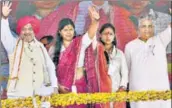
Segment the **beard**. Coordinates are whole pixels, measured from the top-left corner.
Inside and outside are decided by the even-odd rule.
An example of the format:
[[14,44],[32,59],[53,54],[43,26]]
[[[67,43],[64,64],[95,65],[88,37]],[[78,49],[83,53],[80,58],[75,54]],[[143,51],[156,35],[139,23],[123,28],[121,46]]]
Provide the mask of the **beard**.
[[34,38],[35,37],[31,34],[23,34],[25,35],[21,36],[22,40],[26,42],[31,42]]

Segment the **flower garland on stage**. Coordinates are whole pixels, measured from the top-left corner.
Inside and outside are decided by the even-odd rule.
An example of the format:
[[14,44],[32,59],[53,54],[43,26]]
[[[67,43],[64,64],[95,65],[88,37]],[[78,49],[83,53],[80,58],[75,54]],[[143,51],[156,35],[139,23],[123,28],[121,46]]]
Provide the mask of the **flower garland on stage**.
[[66,106],[76,104],[82,104],[99,103],[103,103],[119,101],[125,101],[129,102],[134,101],[146,101],[151,100],[149,101],[162,100],[167,100],[171,99],[171,95],[172,91],[170,90],[166,91],[148,91],[132,92],[134,91],[124,92],[106,93],[97,93],[91,94],[87,93],[79,94],[74,93],[64,94],[55,94],[50,97],[45,97],[35,96],[34,99],[31,97],[26,98],[22,99],[10,99],[2,100],[2,108],[24,108],[22,107],[29,108],[34,108],[33,101],[34,100],[36,100],[36,104],[39,106],[41,105],[41,102],[46,101],[50,102],[52,106]]

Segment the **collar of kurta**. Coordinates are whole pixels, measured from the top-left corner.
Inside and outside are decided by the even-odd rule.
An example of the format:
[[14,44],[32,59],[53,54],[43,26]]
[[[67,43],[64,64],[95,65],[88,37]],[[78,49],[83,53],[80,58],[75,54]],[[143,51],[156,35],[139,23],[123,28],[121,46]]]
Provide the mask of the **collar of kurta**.
[[39,47],[41,43],[36,40],[36,38],[35,38],[30,42],[24,42],[24,47],[30,46],[34,46]]

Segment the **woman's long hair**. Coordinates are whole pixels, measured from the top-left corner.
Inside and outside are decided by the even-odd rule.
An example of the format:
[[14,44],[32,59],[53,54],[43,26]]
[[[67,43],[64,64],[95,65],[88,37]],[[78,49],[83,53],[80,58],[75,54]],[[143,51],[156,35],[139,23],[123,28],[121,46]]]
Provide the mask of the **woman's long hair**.
[[55,47],[55,51],[53,61],[55,65],[58,65],[59,61],[60,53],[63,41],[63,39],[60,33],[60,32],[65,26],[70,25],[74,28],[75,31],[75,26],[72,20],[68,18],[63,18],[65,19],[62,19],[59,23],[57,34]]
[[[103,31],[108,28],[111,28],[113,31],[115,35],[115,28],[112,24],[108,23],[107,23],[103,25],[100,30],[99,32],[102,36]],[[107,64],[109,64],[109,57],[107,52],[105,51],[104,50],[104,54],[106,58]],[[112,42],[113,47],[115,44],[115,47],[117,43],[116,40],[116,36]],[[101,39],[100,37],[100,41],[104,46],[105,44]]]

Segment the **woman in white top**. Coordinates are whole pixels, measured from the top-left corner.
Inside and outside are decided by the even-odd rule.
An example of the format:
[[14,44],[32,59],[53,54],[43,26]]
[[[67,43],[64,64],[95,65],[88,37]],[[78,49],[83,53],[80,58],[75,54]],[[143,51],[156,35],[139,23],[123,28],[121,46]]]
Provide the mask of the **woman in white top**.
[[[101,39],[100,39],[103,44],[105,49],[104,53],[106,57],[108,69],[108,75],[110,76],[112,83],[112,90],[110,91],[114,92],[121,91],[125,91],[127,87],[128,79],[128,70],[126,60],[124,55],[123,52],[115,47],[116,44],[115,29],[113,25],[109,23],[107,23],[102,26],[100,30]],[[118,108],[123,108],[125,107],[125,103],[116,104],[118,103],[112,104],[111,102],[110,107],[111,108],[113,107]]]

